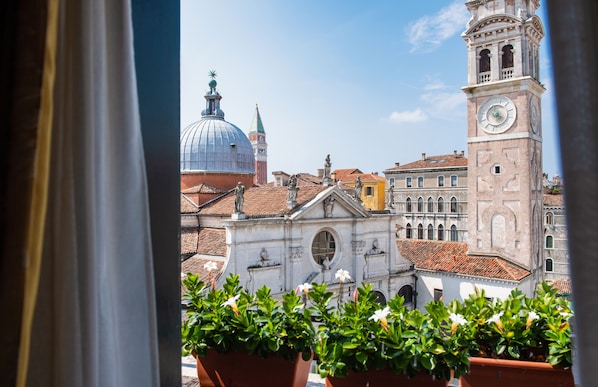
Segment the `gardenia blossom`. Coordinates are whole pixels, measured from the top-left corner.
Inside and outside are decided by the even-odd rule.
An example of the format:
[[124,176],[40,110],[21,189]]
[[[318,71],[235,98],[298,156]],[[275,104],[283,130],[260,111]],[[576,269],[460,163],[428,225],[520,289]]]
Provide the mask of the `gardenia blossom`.
[[336,272],[335,277],[335,278],[340,280],[341,282],[345,282],[351,280],[351,277],[348,271],[343,269],[340,269]]
[[303,283],[297,287],[296,293],[303,293],[307,295],[309,292],[313,287],[311,284],[307,283]]
[[238,315],[239,315],[238,308],[236,301],[239,299],[240,295],[236,295],[236,296],[230,298],[221,305],[224,306],[230,306],[235,314]]
[[533,311],[530,311],[528,315],[526,325],[526,329],[529,329],[533,321],[539,319],[539,315]]
[[389,307],[385,307],[385,308],[380,310],[376,310],[375,312],[368,320],[380,321],[381,324],[383,328],[387,331],[388,331],[388,325],[387,318],[386,318],[390,312],[390,308]]
[[489,324],[491,323],[495,323],[500,330],[502,331],[502,323],[500,319],[503,314],[502,310],[500,313],[495,314],[485,322]]
[[451,313],[449,317],[452,323],[451,330],[453,334],[456,330],[458,325],[462,325],[467,323],[467,321],[463,316],[459,314]]
[[204,267],[203,265],[204,269],[210,272],[217,269],[217,265],[214,261],[210,261],[206,263],[205,262]]

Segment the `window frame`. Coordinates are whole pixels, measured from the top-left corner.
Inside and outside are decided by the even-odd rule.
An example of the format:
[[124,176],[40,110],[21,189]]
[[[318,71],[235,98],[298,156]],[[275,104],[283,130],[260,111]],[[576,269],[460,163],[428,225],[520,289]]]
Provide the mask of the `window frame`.
[[418,176],[417,179],[417,188],[424,188],[424,177],[422,176]]
[[452,225],[450,229],[450,241],[454,242],[458,242],[458,230],[456,225]]
[[[546,235],[545,240],[545,249],[554,249],[554,236],[552,235]],[[550,244],[549,242],[550,240]]]
[[[549,273],[553,273],[554,271],[554,261],[551,257],[547,257],[545,260],[545,264],[544,266],[545,272]],[[549,268],[550,266],[550,270]]]
[[[313,262],[318,266],[323,267],[323,263],[327,257],[331,264],[334,260],[338,251],[336,242],[337,236],[329,229],[322,229],[315,233],[311,243],[310,251]],[[323,251],[315,253],[314,250],[317,248]],[[325,237],[324,240],[319,240],[322,235]],[[322,246],[316,246],[316,244],[320,244]],[[330,250],[332,250],[332,254],[330,254]]]
[[458,187],[458,176],[453,174],[453,175],[450,176],[450,186],[453,187]]
[[413,177],[409,176],[405,178],[405,187],[408,188],[412,188],[413,183],[412,182],[412,178]]
[[437,186],[440,187],[444,187],[444,175],[441,175],[437,176]]
[[458,213],[458,202],[455,196],[452,196],[450,202],[450,213]]

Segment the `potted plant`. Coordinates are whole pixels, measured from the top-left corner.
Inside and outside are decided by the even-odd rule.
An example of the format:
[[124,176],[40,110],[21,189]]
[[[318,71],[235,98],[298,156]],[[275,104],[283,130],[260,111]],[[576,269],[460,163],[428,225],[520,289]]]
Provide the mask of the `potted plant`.
[[417,310],[410,310],[404,305],[402,296],[394,296],[384,307],[379,303],[370,284],[363,283],[354,291],[352,299],[341,302],[342,280],[338,295],[328,290],[326,284],[318,285],[314,283],[308,297],[313,303],[314,315],[320,324],[314,349],[317,360],[317,369],[321,377],[326,377],[326,386],[385,386],[389,385],[446,386],[452,375],[458,376],[468,369],[468,352],[464,349],[469,345],[463,336],[456,333],[465,324],[461,316],[451,315],[442,303],[431,304],[427,315]]
[[477,290],[461,304],[456,303],[449,307],[456,313],[461,313],[468,322],[463,332],[469,336],[472,344],[470,348],[470,372],[461,377],[461,387],[481,386],[488,387],[508,385],[530,387],[537,386],[573,386],[571,347],[571,328],[568,321],[572,314],[570,302],[566,299],[557,296],[557,290],[544,281],[538,286],[535,297],[526,297],[519,289],[514,289],[506,299],[490,301],[483,290]]
[[231,274],[226,280],[221,290],[215,288],[213,280],[210,286],[199,280],[198,275],[188,273],[182,281],[184,288],[183,301],[187,309],[182,328],[182,349],[183,355],[193,354],[197,359],[198,375],[201,386],[229,386],[240,385],[248,387],[270,385],[274,380],[281,385],[302,387],[306,384],[313,355],[312,348],[315,332],[311,319],[311,310],[304,307],[301,297],[292,291],[282,295],[282,302],[274,298],[270,289],[264,286],[254,294],[245,291],[239,284],[239,276]]

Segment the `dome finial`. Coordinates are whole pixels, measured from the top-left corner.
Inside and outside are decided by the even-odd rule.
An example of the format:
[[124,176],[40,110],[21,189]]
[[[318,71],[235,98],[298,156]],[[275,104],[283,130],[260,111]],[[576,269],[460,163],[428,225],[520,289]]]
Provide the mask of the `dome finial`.
[[210,70],[208,74],[211,79],[210,83],[209,81],[209,86],[212,91],[214,91],[217,85],[217,81],[215,79],[217,76],[217,74],[215,70]]

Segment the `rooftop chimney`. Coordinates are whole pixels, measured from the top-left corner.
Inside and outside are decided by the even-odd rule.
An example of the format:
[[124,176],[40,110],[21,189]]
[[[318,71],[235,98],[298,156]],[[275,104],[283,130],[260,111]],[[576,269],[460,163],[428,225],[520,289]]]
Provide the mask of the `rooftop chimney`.
[[426,160],[426,153],[422,153],[422,160]]
[[400,163],[399,162],[395,162],[395,167],[399,167],[400,165]]

